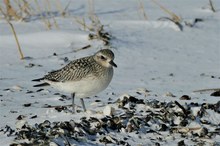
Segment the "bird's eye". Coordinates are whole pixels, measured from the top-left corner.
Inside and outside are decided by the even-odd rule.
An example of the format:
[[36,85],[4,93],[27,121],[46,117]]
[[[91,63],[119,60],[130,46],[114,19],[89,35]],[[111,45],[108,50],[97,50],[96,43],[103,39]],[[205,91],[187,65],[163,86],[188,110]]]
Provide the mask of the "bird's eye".
[[103,60],[105,60],[107,59],[103,56],[101,56],[102,61]]

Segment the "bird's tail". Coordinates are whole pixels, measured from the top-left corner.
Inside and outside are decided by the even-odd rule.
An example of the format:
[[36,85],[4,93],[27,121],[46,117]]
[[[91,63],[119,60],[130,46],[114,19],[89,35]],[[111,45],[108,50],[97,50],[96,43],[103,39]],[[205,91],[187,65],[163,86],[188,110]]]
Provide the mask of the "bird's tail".
[[[32,86],[34,87],[38,87],[49,86],[50,84],[44,82],[44,83],[39,84]],[[34,79],[31,81],[37,81],[38,82],[44,80],[44,78],[37,78],[39,79]]]
[[41,83],[43,84],[39,84],[32,86],[34,87],[38,87],[49,86],[51,84],[45,83]]
[[44,80],[44,78],[37,78],[39,79],[34,79],[31,81],[38,81],[38,82],[42,80]]

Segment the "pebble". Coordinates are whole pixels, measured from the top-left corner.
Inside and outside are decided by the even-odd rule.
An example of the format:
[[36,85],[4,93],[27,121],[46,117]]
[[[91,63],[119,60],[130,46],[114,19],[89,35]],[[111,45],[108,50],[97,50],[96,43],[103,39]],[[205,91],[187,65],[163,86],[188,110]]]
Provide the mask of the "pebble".
[[191,97],[187,95],[184,95],[180,97],[180,100],[191,100]]
[[210,96],[220,97],[220,90],[218,91],[216,91],[212,93],[211,94]]

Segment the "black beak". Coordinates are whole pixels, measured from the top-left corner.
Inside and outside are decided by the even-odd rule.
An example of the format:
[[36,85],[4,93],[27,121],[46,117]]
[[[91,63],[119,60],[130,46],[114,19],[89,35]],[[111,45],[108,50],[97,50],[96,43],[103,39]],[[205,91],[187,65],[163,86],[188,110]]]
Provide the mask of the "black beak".
[[115,67],[117,68],[117,66],[113,61],[112,59],[109,63],[110,64]]

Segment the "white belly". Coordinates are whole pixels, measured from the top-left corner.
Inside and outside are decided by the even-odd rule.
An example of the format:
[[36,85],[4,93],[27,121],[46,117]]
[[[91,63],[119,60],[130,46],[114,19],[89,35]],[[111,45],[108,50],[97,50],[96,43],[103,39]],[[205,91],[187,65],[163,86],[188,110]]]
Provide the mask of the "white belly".
[[93,76],[94,77],[83,78],[82,80],[78,81],[74,81],[58,82],[54,82],[46,80],[44,81],[50,84],[53,87],[61,91],[69,93],[75,93],[75,96],[81,98],[82,98],[95,95],[100,92],[107,88],[112,78],[113,74],[113,69],[110,69],[106,74],[98,78]]

